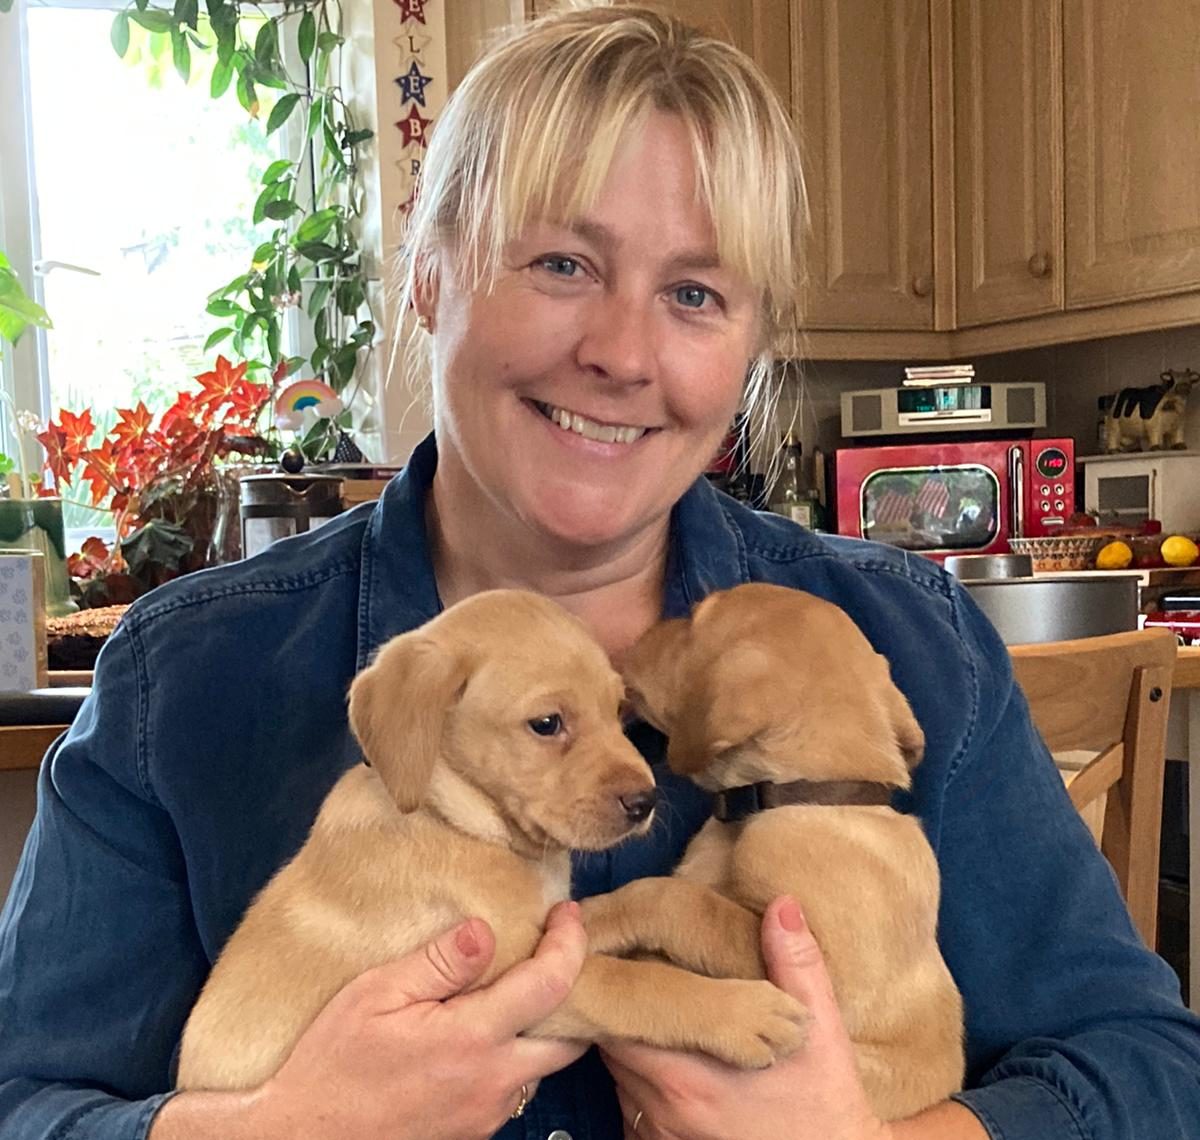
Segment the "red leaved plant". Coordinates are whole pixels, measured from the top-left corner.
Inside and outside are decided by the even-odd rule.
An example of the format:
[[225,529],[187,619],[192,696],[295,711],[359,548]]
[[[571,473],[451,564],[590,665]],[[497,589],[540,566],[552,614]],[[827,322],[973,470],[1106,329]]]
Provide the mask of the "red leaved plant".
[[232,454],[265,455],[270,447],[258,432],[258,424],[273,388],[246,380],[247,363],[234,366],[222,355],[213,370],[197,376],[200,392],[180,391],[175,404],[160,416],[157,423],[141,401],[136,408],[118,410],[118,421],[105,438],[92,442],[97,430],[88,410],[76,415],[63,409],[37,437],[46,451],[46,468],[54,478],[54,494],[65,494],[78,477],[88,484],[91,504],[113,510],[116,541],[111,548],[99,538],[91,538],[68,560],[70,573],[78,581],[86,604],[99,605],[128,601],[164,581],[205,565],[216,512],[217,461]]

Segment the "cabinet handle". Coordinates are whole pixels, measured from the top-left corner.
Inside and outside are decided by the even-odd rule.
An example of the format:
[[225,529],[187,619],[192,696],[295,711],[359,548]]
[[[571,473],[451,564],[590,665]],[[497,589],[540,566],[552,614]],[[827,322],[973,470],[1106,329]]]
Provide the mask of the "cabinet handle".
[[1038,253],[1030,257],[1028,264],[1028,269],[1031,275],[1037,278],[1042,278],[1048,276],[1050,272],[1050,259],[1046,254]]
[[931,277],[927,275],[918,275],[913,278],[911,286],[913,293],[918,297],[924,298],[930,296],[933,290],[933,282]]

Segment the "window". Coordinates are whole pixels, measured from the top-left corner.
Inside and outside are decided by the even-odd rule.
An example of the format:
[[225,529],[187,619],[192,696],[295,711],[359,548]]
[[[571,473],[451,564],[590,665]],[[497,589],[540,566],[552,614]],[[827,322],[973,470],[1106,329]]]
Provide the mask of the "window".
[[[47,309],[55,325],[50,333],[29,332],[5,365],[3,381],[19,408],[29,408],[45,419],[63,407],[78,411],[89,407],[98,426],[109,427],[117,409],[143,401],[152,412],[166,408],[195,374],[210,369],[220,346],[205,351],[205,341],[220,323],[205,312],[209,294],[246,270],[248,256],[276,223],[250,223],[263,172],[283,153],[300,154],[304,142],[300,125],[267,135],[264,126],[271,107],[266,90],[257,123],[232,97],[213,100],[208,92],[215,53],[192,51],[189,81],[177,73],[169,38],[131,24],[131,47],[122,59],[110,43],[114,17],[124,4],[76,3],[71,0],[17,0],[11,13],[0,14],[0,106],[7,109],[0,118],[0,242],[30,294]],[[109,516],[68,504],[68,528],[102,530]],[[0,451],[14,446],[6,430]],[[293,322],[289,353],[299,333]]]

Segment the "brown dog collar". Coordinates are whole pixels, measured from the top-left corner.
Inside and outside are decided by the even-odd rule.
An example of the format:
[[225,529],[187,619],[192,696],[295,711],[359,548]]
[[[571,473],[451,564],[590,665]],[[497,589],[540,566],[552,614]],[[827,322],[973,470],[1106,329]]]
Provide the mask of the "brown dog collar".
[[723,790],[714,794],[713,817],[722,822],[738,822],[752,815],[775,807],[797,805],[858,806],[889,806],[895,786],[879,782],[847,780],[812,781],[802,779],[784,783],[765,781]]

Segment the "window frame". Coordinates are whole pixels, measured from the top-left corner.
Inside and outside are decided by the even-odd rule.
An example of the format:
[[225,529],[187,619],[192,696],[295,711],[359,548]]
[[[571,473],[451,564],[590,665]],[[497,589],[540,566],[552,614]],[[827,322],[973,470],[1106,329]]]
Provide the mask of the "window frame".
[[[45,303],[44,277],[33,268],[46,255],[40,247],[41,229],[38,208],[29,68],[27,12],[31,7],[109,11],[115,14],[128,6],[125,0],[15,0],[12,10],[0,17],[0,107],[16,108],[17,114],[0,114],[0,250],[6,253],[29,296],[39,304]],[[56,412],[51,406],[48,344],[46,330],[30,328],[11,352],[6,344],[0,359],[0,387],[12,395],[16,408],[32,410],[46,421]],[[302,116],[296,114],[276,135],[281,156],[300,155],[295,197],[309,213],[315,193],[311,142],[307,139]],[[14,430],[7,405],[0,400],[0,453],[22,445],[28,465],[41,469],[40,450]],[[284,354],[301,353],[308,357],[315,346],[310,327],[293,308],[288,314]],[[311,89],[311,74],[302,62],[294,35],[285,36],[279,50],[289,71]],[[212,282],[213,290],[223,285],[221,281]],[[188,378],[178,378],[182,386]]]

